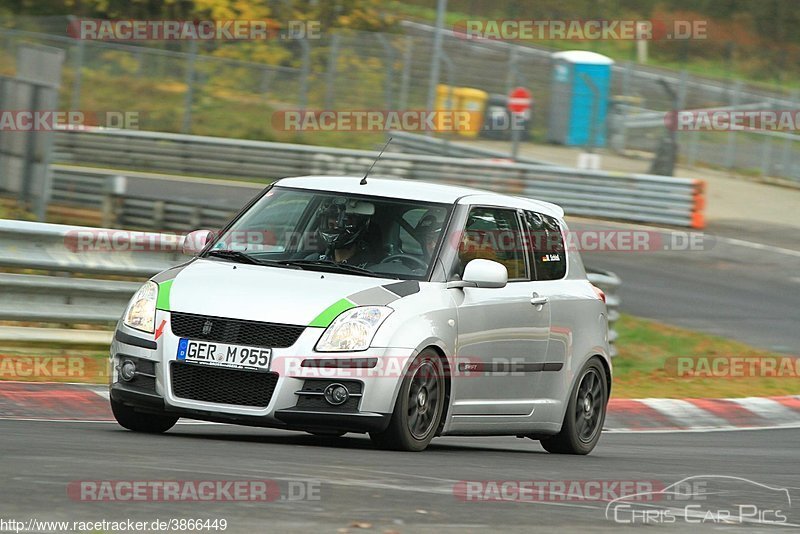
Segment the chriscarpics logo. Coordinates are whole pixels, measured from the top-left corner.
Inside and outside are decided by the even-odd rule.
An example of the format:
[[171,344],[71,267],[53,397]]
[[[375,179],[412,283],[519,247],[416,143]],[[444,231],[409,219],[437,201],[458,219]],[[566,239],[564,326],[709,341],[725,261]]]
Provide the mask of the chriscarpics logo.
[[658,525],[662,524],[691,525],[718,525],[727,527],[744,526],[752,529],[758,526],[787,526],[800,527],[791,517],[792,500],[788,489],[764,484],[745,478],[721,475],[700,475],[686,478],[652,492],[622,496],[609,502],[605,512],[606,518],[619,524],[632,525]]

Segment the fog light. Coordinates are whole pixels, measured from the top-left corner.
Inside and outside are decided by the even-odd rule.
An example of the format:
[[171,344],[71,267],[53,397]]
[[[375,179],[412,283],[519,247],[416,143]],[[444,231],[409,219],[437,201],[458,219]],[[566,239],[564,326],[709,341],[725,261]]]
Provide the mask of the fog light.
[[324,399],[330,404],[336,406],[343,404],[349,399],[349,391],[343,384],[335,383],[327,386],[324,391]]
[[119,372],[121,379],[127,382],[131,380],[135,377],[136,371],[136,365],[130,360],[126,360],[119,366]]

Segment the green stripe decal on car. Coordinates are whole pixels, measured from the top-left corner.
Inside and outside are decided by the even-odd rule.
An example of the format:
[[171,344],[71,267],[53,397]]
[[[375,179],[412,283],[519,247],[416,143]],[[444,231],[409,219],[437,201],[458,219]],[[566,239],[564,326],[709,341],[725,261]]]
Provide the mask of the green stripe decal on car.
[[161,310],[168,311],[170,310],[170,293],[172,284],[174,280],[168,280],[158,284],[159,288],[156,305],[156,308]]
[[341,313],[355,306],[347,297],[336,302],[327,308],[314,319],[309,325],[313,327],[328,327],[333,320]]

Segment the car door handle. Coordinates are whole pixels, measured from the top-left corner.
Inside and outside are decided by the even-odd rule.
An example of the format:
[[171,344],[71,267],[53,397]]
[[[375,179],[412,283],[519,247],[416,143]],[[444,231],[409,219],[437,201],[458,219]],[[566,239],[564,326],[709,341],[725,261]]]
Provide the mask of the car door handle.
[[535,292],[530,300],[530,304],[539,306],[542,305],[547,304],[549,300],[549,298],[545,296],[540,296],[537,294]]

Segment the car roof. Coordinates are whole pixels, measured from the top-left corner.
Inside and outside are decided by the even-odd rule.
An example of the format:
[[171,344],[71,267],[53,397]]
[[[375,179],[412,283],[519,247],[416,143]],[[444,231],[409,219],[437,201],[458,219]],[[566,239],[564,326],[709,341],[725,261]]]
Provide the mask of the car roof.
[[336,176],[310,175],[280,179],[276,184],[285,187],[330,191],[418,201],[453,204],[461,199],[461,203],[493,204],[524,209],[529,209],[560,218],[564,215],[563,209],[558,205],[525,197],[507,195],[469,187],[441,184],[408,179],[369,177],[366,185],[360,185],[361,176]]

